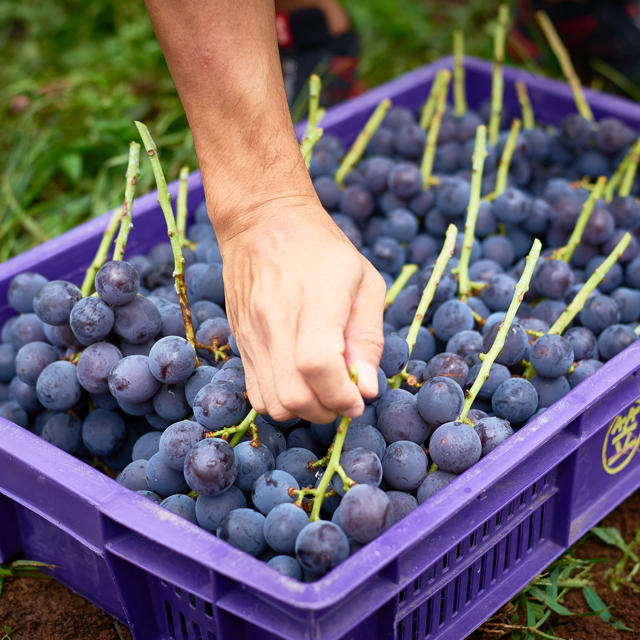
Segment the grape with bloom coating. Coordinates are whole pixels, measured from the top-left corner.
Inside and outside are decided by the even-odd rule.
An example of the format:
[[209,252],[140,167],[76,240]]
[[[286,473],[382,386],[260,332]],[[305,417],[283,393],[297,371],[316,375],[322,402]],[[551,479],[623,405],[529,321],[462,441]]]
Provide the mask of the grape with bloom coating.
[[441,425],[433,433],[429,442],[429,454],[439,469],[452,473],[462,473],[480,459],[482,447],[480,439],[474,428],[462,422],[453,421]]
[[372,540],[383,532],[391,524],[393,517],[390,500],[384,491],[371,485],[357,485],[348,491],[340,504],[340,519],[345,532],[350,537],[363,544]]
[[349,554],[349,543],[344,531],[334,523],[321,520],[309,524],[300,531],[295,541],[295,554],[303,568],[317,575],[322,575],[345,560]]
[[108,261],[103,264],[98,271],[95,278],[95,290],[103,301],[113,306],[121,306],[129,303],[135,298],[138,292],[140,281],[140,277],[135,267],[128,262],[122,261]]
[[200,494],[211,496],[216,496],[227,490],[235,481],[237,474],[234,452],[231,446],[226,441],[219,438],[207,438],[196,443],[186,454],[184,462],[184,476],[190,488]]

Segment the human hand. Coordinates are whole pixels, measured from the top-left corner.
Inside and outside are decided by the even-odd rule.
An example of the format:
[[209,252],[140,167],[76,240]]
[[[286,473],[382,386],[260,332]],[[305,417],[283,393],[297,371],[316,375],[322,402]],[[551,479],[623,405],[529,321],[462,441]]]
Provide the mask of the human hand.
[[[229,237],[219,236],[223,262],[227,315],[244,364],[248,397],[254,409],[281,422],[296,416],[318,423],[329,423],[339,414],[355,417],[365,409],[362,397],[374,397],[377,392],[377,370],[383,347],[383,312],[386,287],[383,279],[333,222],[314,197],[288,197],[264,203],[245,216],[246,223]],[[350,379],[348,370],[353,365],[359,370],[357,388]]]

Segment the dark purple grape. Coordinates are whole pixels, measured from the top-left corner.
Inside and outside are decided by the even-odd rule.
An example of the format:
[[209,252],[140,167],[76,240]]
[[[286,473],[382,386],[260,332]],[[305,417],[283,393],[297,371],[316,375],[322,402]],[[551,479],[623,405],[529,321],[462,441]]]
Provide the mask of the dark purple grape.
[[452,336],[447,342],[445,349],[446,352],[453,353],[463,357],[468,355],[480,353],[482,351],[483,339],[482,334],[474,330],[464,330]]
[[394,131],[384,126],[381,126],[372,136],[367,146],[367,153],[371,155],[379,155],[390,156],[393,152],[393,147]]
[[464,394],[459,384],[449,377],[436,376],[427,379],[418,392],[416,399],[418,412],[427,425],[432,428],[444,423],[454,420],[459,416],[464,404]]
[[183,470],[186,455],[197,443],[204,439],[205,435],[205,431],[203,427],[195,421],[187,420],[182,420],[171,425],[163,432],[159,440],[158,449],[162,454],[167,465],[171,468],[177,471]]
[[610,156],[622,151],[624,147],[632,142],[634,135],[630,128],[617,118],[611,117],[607,117],[599,120],[598,125],[595,129],[594,141],[598,150],[605,154]]
[[405,339],[398,334],[392,333],[385,336],[384,347],[380,363],[380,366],[387,377],[392,377],[397,374],[400,373],[409,360],[409,347]]
[[289,494],[289,489],[297,490],[300,488],[298,483],[292,475],[284,471],[276,469],[265,473],[258,477],[254,484],[252,491],[252,500],[255,507],[264,514],[267,515],[277,504],[294,502],[296,499]]
[[589,329],[597,335],[607,327],[616,324],[620,321],[620,310],[614,299],[605,295],[594,295],[589,297],[578,315],[581,324]]
[[192,318],[196,329],[206,320],[211,318],[220,317],[225,318],[225,311],[217,304],[208,300],[200,300],[191,304]]
[[61,280],[55,280],[48,282],[41,286],[33,299],[33,309],[40,320],[45,323],[52,325],[58,325],[69,324],[69,318],[72,308],[82,297],[80,289],[72,283]]
[[150,340],[144,343],[138,344],[132,344],[124,340],[120,340],[118,345],[123,357],[134,355],[141,355],[147,357],[151,348],[155,342],[152,338]]
[[600,205],[596,205],[593,210],[590,216],[583,232],[582,240],[587,243],[593,245],[603,244],[610,238],[614,231],[615,227],[615,221],[613,216],[608,209]]
[[140,284],[140,276],[134,265],[123,261],[109,261],[102,265],[96,275],[95,282],[95,287],[96,291],[102,300],[107,303],[114,306],[121,306],[129,303],[136,297]]
[[439,469],[434,472],[429,473],[418,489],[417,494],[417,500],[420,505],[438,491],[443,488],[456,478],[456,474],[447,472]]
[[355,184],[345,188],[341,195],[339,207],[340,211],[357,221],[362,221],[368,218],[373,212],[375,204],[373,197],[369,191],[363,186]]
[[406,209],[401,208],[395,209],[388,213],[381,227],[382,235],[394,238],[400,242],[408,242],[416,236],[419,226],[417,217]]
[[337,209],[340,199],[342,193],[340,188],[332,177],[327,175],[323,175],[315,179],[313,182],[316,193],[323,207],[330,211]]
[[[378,416],[377,427],[387,443],[403,440],[408,440],[421,444],[427,436],[429,428],[419,414],[415,396],[408,392],[398,389],[394,392],[401,392],[406,395],[393,394],[398,395],[397,399],[388,401],[383,407],[377,406]],[[384,396],[380,402],[384,402]]]
[[[417,360],[428,361],[435,355],[436,345],[433,335],[424,327],[419,327],[416,342],[411,352],[411,358]],[[406,325],[397,332],[405,341],[410,327],[410,325]]]
[[497,416],[506,419],[512,424],[518,424],[523,423],[536,412],[538,404],[538,396],[536,391],[532,384],[527,380],[520,378],[510,378],[499,385],[494,394],[491,401],[493,410]]
[[550,406],[565,396],[570,390],[570,386],[566,377],[562,376],[551,378],[546,378],[540,375],[536,375],[531,378],[530,382],[534,387],[538,395],[538,409],[544,408]]
[[133,491],[143,491],[148,490],[148,486],[146,478],[146,469],[147,459],[133,459],[115,478],[118,483]]
[[490,277],[486,285],[482,290],[480,294],[481,299],[488,307],[492,311],[507,311],[514,293],[516,283],[515,279],[508,275],[503,273],[499,273]]
[[15,370],[17,377],[25,383],[31,385],[35,385],[42,370],[48,365],[56,361],[58,358],[57,352],[52,346],[45,342],[36,341],[27,344],[21,347],[15,355]]
[[[599,283],[598,288],[603,294],[609,294],[623,283],[624,277],[623,267],[619,263],[614,263]],[[605,260],[605,256],[600,255],[591,259],[585,268],[585,278],[589,278],[601,264]]]
[[[528,340],[527,335],[524,330],[518,323],[514,322],[507,332],[504,344],[495,361],[506,366],[511,366],[521,361],[524,357],[528,348]],[[489,351],[495,340],[500,327],[500,323],[494,323],[484,336],[483,343],[483,350],[485,353]]]
[[462,422],[453,421],[440,425],[433,433],[429,441],[429,452],[430,456],[440,469],[452,473],[460,473],[472,466],[481,457],[481,444],[480,439],[474,428]]
[[343,444],[343,453],[358,448],[363,448],[372,452],[381,460],[386,449],[386,444],[384,438],[378,429],[371,425],[361,425],[351,423]]
[[195,501],[187,495],[181,494],[176,494],[166,497],[160,504],[160,506],[185,519],[195,524],[197,524],[195,513]]
[[39,375],[36,385],[37,397],[41,404],[48,409],[59,411],[65,411],[74,407],[81,398],[82,390],[78,382],[76,374],[76,367],[68,361],[56,361],[46,366]]
[[37,397],[36,386],[27,384],[17,377],[14,377],[8,386],[7,391],[7,396],[3,398],[0,393],[0,401],[12,400],[18,403],[23,409],[29,413],[35,413],[43,409]]
[[207,438],[197,442],[186,454],[184,462],[184,477],[190,488],[200,494],[212,496],[218,495],[226,490],[234,483],[237,473],[237,469],[233,450],[227,442],[219,438]]
[[302,448],[311,451],[319,457],[325,454],[321,450],[321,449],[312,437],[309,428],[305,427],[298,427],[290,431],[286,438],[287,449]]
[[400,243],[393,238],[382,236],[376,240],[371,249],[371,255],[370,259],[373,265],[381,271],[385,271],[394,276],[398,274],[405,262],[405,251]]
[[411,198],[417,194],[422,190],[423,180],[419,167],[415,164],[410,162],[399,162],[390,171],[388,177],[388,186],[392,194],[396,195],[400,198]]
[[[263,416],[259,416],[256,421],[256,425],[258,430],[258,436],[261,443],[267,447],[271,452],[275,459],[286,449],[286,440],[284,434],[277,428],[265,421]],[[244,437],[248,437],[246,433]]]
[[436,336],[441,341],[446,342],[456,334],[463,331],[469,331],[473,329],[474,325],[474,319],[470,308],[462,302],[454,299],[442,303],[436,310],[432,320],[432,326]]
[[224,427],[239,424],[247,413],[247,403],[243,393],[236,385],[230,382],[214,382],[203,386],[195,397],[193,404],[194,415],[197,421],[210,430],[214,430]]
[[100,409],[96,409],[87,415],[82,425],[82,441],[89,451],[98,455],[111,455],[117,452],[119,448],[123,445],[126,435],[126,426],[121,416],[115,412]]
[[382,156],[371,156],[364,162],[363,171],[364,184],[371,194],[378,195],[384,192],[387,188],[388,176],[394,165],[393,161],[390,158]]
[[309,517],[302,508],[290,503],[283,503],[277,505],[269,511],[264,522],[264,536],[266,541],[270,548],[280,553],[293,553],[295,549],[296,540],[301,530],[309,524]]
[[[640,246],[635,235],[631,235],[630,240],[628,245],[618,259],[618,262],[622,265],[624,265],[637,257],[640,251]],[[624,229],[615,229],[607,241],[601,246],[601,252],[605,255],[611,254],[627,231]]]
[[518,189],[511,187],[507,187],[504,192],[497,197],[493,203],[493,213],[497,220],[510,224],[519,224],[524,222],[527,217],[530,206],[530,198],[523,192]]
[[622,229],[636,230],[640,224],[640,206],[634,197],[626,197],[616,196],[607,206],[613,215],[615,220],[616,226]]
[[80,349],[80,345],[73,332],[70,325],[58,325],[60,326],[48,325],[43,323],[42,326],[44,333],[48,342],[55,346],[66,348]]
[[15,366],[16,351],[12,344],[0,343],[0,382],[9,382],[16,374],[16,364]]
[[[383,472],[381,461],[379,457],[371,450],[361,447],[356,447],[343,452],[340,458],[340,462],[344,469],[348,477],[358,484],[365,484],[375,486],[379,486],[382,480]],[[344,495],[343,481],[337,474],[332,477],[331,485],[339,495]]]
[[597,369],[601,367],[603,363],[596,359],[586,359],[576,363],[573,371],[568,374],[567,378],[571,388],[575,387],[581,382],[594,373]]
[[[494,362],[491,366],[488,377],[484,382],[478,393],[477,397],[484,400],[489,400],[499,385],[511,376],[509,369],[504,365]],[[476,364],[470,369],[466,385],[469,389],[475,381],[482,364]]]
[[425,373],[426,378],[441,376],[451,378],[463,388],[467,378],[469,368],[462,357],[454,353],[441,352],[437,354],[428,361]]
[[281,573],[297,580],[302,580],[303,576],[302,568],[299,562],[293,557],[286,555],[277,555],[267,561],[267,565]]
[[482,448],[481,453],[481,458],[489,453],[514,433],[508,421],[497,417],[486,417],[479,420],[475,423],[473,428],[479,436]]
[[132,403],[142,403],[151,399],[159,389],[161,385],[151,374],[148,357],[139,355],[125,356],[112,367],[108,376],[108,386],[111,393],[119,402]]
[[155,305],[148,299],[138,294],[130,303],[115,308],[115,320],[113,329],[116,334],[128,342],[134,344],[141,344],[156,336],[160,330],[162,325],[161,316]]
[[423,152],[426,140],[426,133],[421,127],[416,124],[406,124],[397,128],[394,143],[394,148],[397,153],[404,158],[411,160],[420,158]]
[[406,249],[406,255],[408,263],[417,263],[420,267],[432,260],[437,253],[438,244],[432,236],[425,234],[419,234],[410,240]]
[[372,540],[389,527],[393,520],[393,515],[390,501],[386,494],[380,489],[371,485],[356,485],[347,492],[340,505],[340,520],[345,533],[356,541],[364,544]]
[[574,361],[574,353],[571,344],[568,340],[561,336],[553,334],[547,334],[537,339],[531,347],[529,357],[531,364],[539,375],[549,378],[556,378],[564,375],[568,372]]
[[[494,272],[498,273],[512,265],[516,256],[515,248],[511,238],[512,234],[507,237],[497,235],[486,236],[482,242],[482,251],[483,259],[500,266],[502,268]],[[488,281],[490,277],[485,276],[483,280]],[[477,267],[472,270],[475,272]],[[471,276],[471,270],[470,268],[470,278]]]
[[218,369],[212,366],[203,366],[198,367],[185,384],[185,399],[192,408],[195,397],[200,389],[205,385],[210,383],[213,377],[218,371]]
[[[313,486],[316,481],[315,472],[310,469],[308,465],[317,460],[316,455],[310,450],[298,447],[283,450],[277,457],[275,463],[275,468],[289,473],[298,483],[300,487]],[[349,433],[354,427],[349,428]]]
[[4,402],[0,402],[0,417],[5,419],[24,428],[28,428],[29,424],[29,419],[26,412],[17,402],[10,400]]
[[185,397],[184,385],[163,385],[153,398],[152,402],[155,413],[163,419],[173,422],[186,418],[191,412],[191,408],[187,403]]
[[206,300],[219,305],[224,304],[224,288],[222,276],[222,264],[218,262],[208,264],[207,269],[195,275],[192,285],[193,298],[194,302],[199,301]]
[[44,440],[69,453],[75,453],[81,441],[82,420],[71,413],[60,413],[54,414],[45,421],[41,436]]
[[237,471],[238,469],[235,485],[244,491],[250,491],[258,477],[267,472],[275,469],[275,459],[269,448],[262,444],[255,448],[251,442],[241,442],[234,449]]
[[238,508],[229,512],[217,528],[217,536],[231,545],[251,555],[256,556],[260,555],[266,548],[266,542],[264,536],[264,527],[265,517],[253,509],[243,508]]
[[76,338],[82,345],[89,345],[102,340],[110,333],[114,325],[114,312],[105,302],[98,298],[94,297],[88,297],[80,300],[74,305],[69,318],[69,323]]
[[149,368],[153,376],[158,380],[166,384],[176,384],[186,381],[193,372],[196,364],[196,354],[192,346],[186,339],[176,336],[167,336],[157,341],[149,352]]
[[144,434],[137,439],[133,447],[132,454],[132,460],[140,460],[142,459],[147,460],[159,451],[159,442],[162,434],[156,431],[152,431]]
[[34,298],[42,286],[48,282],[47,278],[37,273],[29,272],[25,272],[15,276],[11,279],[7,293],[8,302],[13,309],[19,313],[29,313],[33,311],[33,304]]
[[533,316],[543,320],[550,326],[553,325],[560,316],[566,307],[565,303],[560,300],[554,300],[544,299],[538,303],[533,310]]
[[29,342],[38,341],[46,341],[43,322],[33,313],[25,313],[18,317],[9,319],[5,324],[3,328],[3,341],[10,344],[13,348],[16,351]]
[[449,177],[442,180],[437,188],[436,202],[436,206],[446,217],[451,218],[462,216],[466,210],[469,202],[470,194],[470,186],[469,182],[461,178],[453,177]]
[[637,339],[638,337],[632,328],[627,325],[615,324],[604,329],[598,337],[597,341],[598,351],[602,360],[607,361],[614,357]]
[[146,474],[147,482],[151,491],[155,491],[159,496],[169,496],[175,493],[181,493],[188,488],[182,471],[177,471],[168,466],[165,457],[159,452],[147,460]]
[[564,337],[570,344],[574,353],[574,360],[578,361],[586,359],[597,358],[598,354],[596,338],[592,331],[585,327],[572,327],[565,332]]
[[408,326],[412,321],[416,311],[421,295],[421,290],[415,285],[409,285],[398,293],[397,297],[389,308],[386,317],[394,324],[398,326]]
[[349,543],[347,537],[341,528],[334,523],[320,520],[309,524],[300,531],[295,543],[295,554],[302,567],[316,575],[323,575],[346,559],[349,554]]
[[202,528],[215,533],[219,525],[229,513],[235,509],[245,508],[247,505],[245,497],[240,489],[232,485],[223,493],[216,496],[211,496],[199,495],[195,503],[195,513],[197,522]]
[[382,460],[382,467],[385,482],[393,488],[406,491],[417,489],[427,475],[428,465],[428,459],[423,449],[418,445],[409,441],[398,441],[389,445]]
[[483,258],[476,261],[469,266],[469,278],[475,281],[488,282],[491,277],[504,271],[503,267],[495,261],[490,259]]
[[389,526],[399,521],[415,509],[418,505],[416,498],[412,495],[403,491],[387,491],[386,494],[391,503],[392,518]]

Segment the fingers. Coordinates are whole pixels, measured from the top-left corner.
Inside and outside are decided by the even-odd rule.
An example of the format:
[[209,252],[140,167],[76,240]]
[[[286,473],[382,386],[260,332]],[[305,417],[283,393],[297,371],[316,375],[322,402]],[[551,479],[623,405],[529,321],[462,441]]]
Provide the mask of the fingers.
[[367,268],[351,310],[351,314],[345,329],[345,360],[348,367],[355,367],[358,373],[358,388],[363,396],[369,398],[375,397],[378,392],[378,383],[377,376],[379,364],[384,344],[383,325],[384,300],[386,291],[386,286],[382,277],[372,268]]

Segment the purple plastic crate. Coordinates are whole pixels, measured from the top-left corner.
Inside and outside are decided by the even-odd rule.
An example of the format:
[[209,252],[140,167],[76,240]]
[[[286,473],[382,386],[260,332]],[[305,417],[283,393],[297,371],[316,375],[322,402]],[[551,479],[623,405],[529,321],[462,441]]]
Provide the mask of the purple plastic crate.
[[[18,555],[57,564],[52,575],[129,626],[136,640],[404,639],[461,640],[640,485],[640,427],[635,419],[640,410],[640,342],[636,342],[435,496],[319,581],[308,585],[292,580],[138,495],[16,425],[0,418],[0,563]],[[6,303],[6,290],[13,275],[26,270],[36,270],[50,277],[79,281],[95,251],[106,222],[105,215],[0,265],[0,323],[12,314]],[[322,126],[349,144],[381,97],[414,108],[423,102],[436,70],[451,65],[451,58],[444,58],[329,111]],[[527,83],[537,118],[553,124],[575,107],[566,85],[507,68],[505,72],[505,107],[512,114],[519,113],[513,83],[521,79]],[[145,251],[166,237],[154,193],[137,199],[128,250],[132,254]],[[585,92],[597,118],[612,114],[640,129],[640,107],[627,101],[589,91]],[[467,92],[471,106],[476,106],[490,95],[490,64],[467,59]],[[189,205],[191,209],[204,197],[199,173],[189,180]]]

